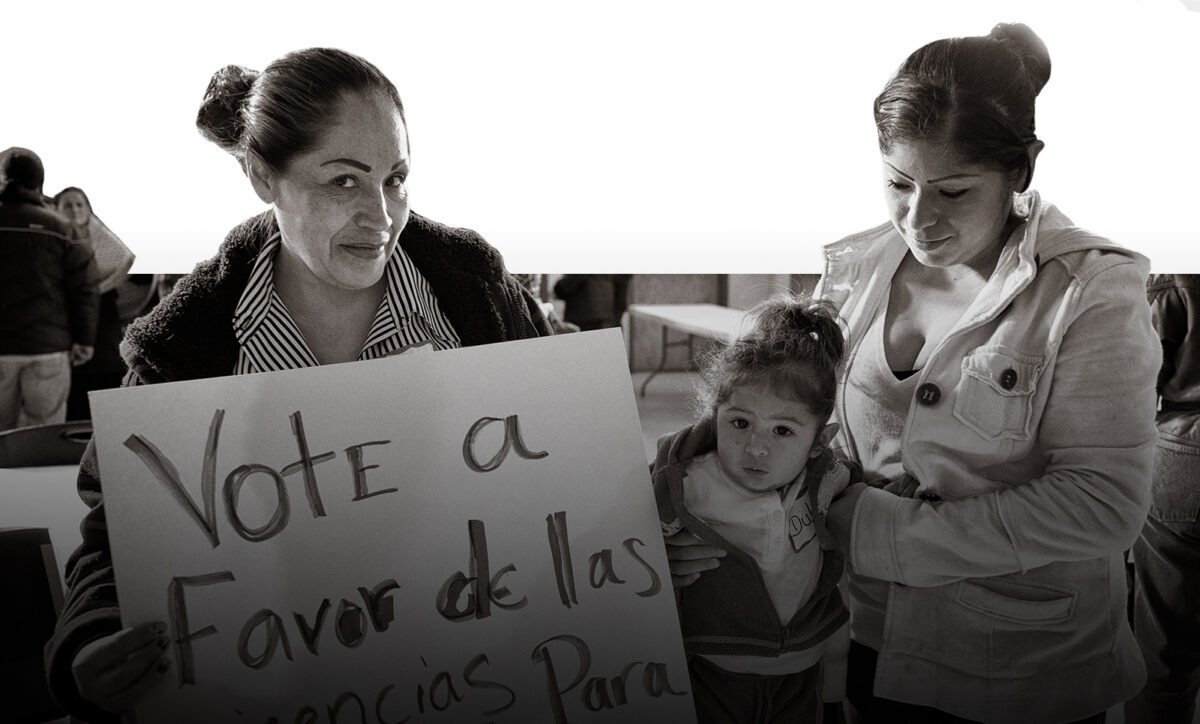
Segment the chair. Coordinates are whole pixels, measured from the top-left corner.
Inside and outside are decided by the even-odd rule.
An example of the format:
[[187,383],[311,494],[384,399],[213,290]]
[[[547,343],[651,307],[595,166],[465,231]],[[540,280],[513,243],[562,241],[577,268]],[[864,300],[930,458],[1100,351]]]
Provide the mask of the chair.
[[92,434],[92,421],[69,421],[62,423],[55,423],[18,428],[0,433],[0,468],[58,465],[78,465]]

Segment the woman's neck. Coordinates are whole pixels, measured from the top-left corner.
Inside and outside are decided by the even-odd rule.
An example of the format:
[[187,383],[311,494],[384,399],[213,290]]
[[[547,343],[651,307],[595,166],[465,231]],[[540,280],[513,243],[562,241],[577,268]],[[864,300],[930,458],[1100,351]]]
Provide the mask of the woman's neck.
[[348,289],[335,286],[317,277],[302,260],[281,246],[275,262],[274,275],[275,290],[303,335],[308,346],[321,364],[356,360],[367,337],[379,306],[386,292],[386,274],[370,287],[359,289]]
[[943,267],[927,267],[918,263],[910,252],[903,263],[908,267],[908,278],[916,280],[927,289],[936,290],[951,294],[968,294],[972,296],[984,287],[994,272],[1005,247],[1012,234],[1025,220],[1010,213],[998,239],[979,254],[964,263]]

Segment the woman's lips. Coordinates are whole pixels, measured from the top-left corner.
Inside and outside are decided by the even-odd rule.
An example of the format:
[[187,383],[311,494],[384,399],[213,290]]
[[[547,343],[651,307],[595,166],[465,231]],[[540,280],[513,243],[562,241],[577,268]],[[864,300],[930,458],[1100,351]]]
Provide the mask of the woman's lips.
[[341,248],[348,253],[357,257],[368,259],[372,259],[381,256],[386,248],[386,243],[366,243],[362,244],[343,244]]
[[913,244],[920,248],[927,249],[938,247],[950,239],[950,236],[932,239],[924,239],[916,237],[910,237]]

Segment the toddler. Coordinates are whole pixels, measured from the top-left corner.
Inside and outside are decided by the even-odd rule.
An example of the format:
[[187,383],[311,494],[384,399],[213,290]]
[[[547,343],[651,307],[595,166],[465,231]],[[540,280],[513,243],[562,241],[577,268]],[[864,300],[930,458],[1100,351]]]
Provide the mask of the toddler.
[[788,295],[773,298],[756,308],[753,330],[704,362],[699,393],[700,421],[660,440],[652,474],[664,537],[685,528],[706,543],[727,551],[719,566],[677,591],[681,625],[697,713],[701,722],[821,721],[821,663],[822,643],[844,624],[848,616],[837,589],[844,566],[823,525],[830,500],[851,482],[851,464],[835,459],[826,447],[838,427],[829,421],[836,391],[835,372],[843,353],[843,337],[831,310],[826,304]]

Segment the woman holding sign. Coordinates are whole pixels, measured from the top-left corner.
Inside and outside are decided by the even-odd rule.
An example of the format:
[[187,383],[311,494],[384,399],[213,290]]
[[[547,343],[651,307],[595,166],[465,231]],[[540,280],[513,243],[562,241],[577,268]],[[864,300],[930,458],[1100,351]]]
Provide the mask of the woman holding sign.
[[851,625],[847,696],[862,721],[1103,721],[1105,710],[1136,694],[1145,679],[1143,663],[1126,621],[1124,552],[1136,539],[1146,516],[1155,433],[1155,385],[1160,353],[1144,298],[1148,261],[1074,225],[1064,214],[1028,189],[1042,143],[1034,133],[1034,100],[1050,75],[1050,59],[1040,39],[1024,25],[999,25],[987,36],[937,40],[911,54],[874,102],[890,222],[829,245],[819,292],[837,304],[848,329],[848,350],[835,416],[842,428],[833,446],[862,465],[867,477],[887,484],[852,486],[829,510],[828,524],[848,558]]
[[[157,308],[131,326],[122,345],[130,385],[296,368],[377,358],[419,348],[438,350],[533,337],[551,333],[536,301],[506,272],[500,254],[471,230],[450,228],[410,212],[408,195],[409,143],[401,100],[393,84],[372,64],[344,51],[317,48],[288,53],[260,73],[230,65],[213,75],[196,122],[203,135],[236,157],[258,196],[273,208],[234,227],[214,258],[197,266]],[[166,632],[160,623],[121,629],[94,446],[90,446],[80,467],[79,492],[92,509],[82,527],[84,542],[67,563],[68,595],[57,630],[47,649],[48,676],[54,696],[72,713],[97,721],[129,708],[169,669]]]

